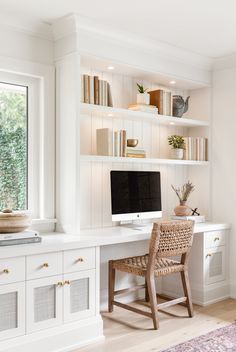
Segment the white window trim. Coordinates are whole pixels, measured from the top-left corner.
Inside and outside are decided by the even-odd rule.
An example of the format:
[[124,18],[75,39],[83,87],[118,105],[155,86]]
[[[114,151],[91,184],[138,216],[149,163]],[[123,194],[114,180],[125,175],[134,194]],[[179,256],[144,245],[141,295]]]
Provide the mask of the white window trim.
[[56,221],[55,216],[55,80],[55,71],[54,66],[38,64],[0,57],[0,81],[8,83],[25,85],[29,87],[28,93],[29,95],[28,103],[29,113],[28,132],[29,144],[28,153],[29,165],[28,196],[29,210],[31,211],[33,219],[33,224],[37,226],[43,223],[43,230],[47,232],[47,223],[49,231],[53,230]]

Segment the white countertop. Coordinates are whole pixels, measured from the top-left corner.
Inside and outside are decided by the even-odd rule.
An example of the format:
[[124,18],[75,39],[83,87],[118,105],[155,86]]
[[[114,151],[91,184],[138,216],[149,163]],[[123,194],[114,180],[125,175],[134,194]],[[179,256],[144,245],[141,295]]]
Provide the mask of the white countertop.
[[[102,228],[83,230],[77,235],[72,235],[60,233],[55,233],[42,234],[42,243],[21,245],[2,247],[0,247],[0,258],[12,257],[35,254],[80,248],[111,245],[136,241],[148,240],[150,237],[152,225],[137,229],[121,226]],[[205,222],[205,223],[196,224],[194,230],[195,234],[211,231],[230,229],[230,224],[216,223]]]

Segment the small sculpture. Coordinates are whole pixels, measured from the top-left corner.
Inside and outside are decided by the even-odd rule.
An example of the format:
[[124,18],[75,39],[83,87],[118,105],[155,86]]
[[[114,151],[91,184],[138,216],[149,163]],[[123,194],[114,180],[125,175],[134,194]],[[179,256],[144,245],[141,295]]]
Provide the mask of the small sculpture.
[[173,116],[178,117],[182,117],[182,116],[186,111],[187,113],[188,107],[188,102],[190,97],[189,95],[186,99],[186,101],[184,101],[183,97],[179,95],[173,95]]

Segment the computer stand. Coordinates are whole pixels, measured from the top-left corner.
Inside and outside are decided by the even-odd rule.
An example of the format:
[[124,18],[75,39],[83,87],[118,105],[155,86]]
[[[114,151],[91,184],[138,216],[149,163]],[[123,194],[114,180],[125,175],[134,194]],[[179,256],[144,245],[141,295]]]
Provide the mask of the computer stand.
[[143,220],[133,220],[132,222],[128,221],[127,222],[125,221],[120,221],[120,226],[130,228],[136,230],[140,230],[140,232],[143,228],[151,226],[152,228],[152,222],[143,222]]

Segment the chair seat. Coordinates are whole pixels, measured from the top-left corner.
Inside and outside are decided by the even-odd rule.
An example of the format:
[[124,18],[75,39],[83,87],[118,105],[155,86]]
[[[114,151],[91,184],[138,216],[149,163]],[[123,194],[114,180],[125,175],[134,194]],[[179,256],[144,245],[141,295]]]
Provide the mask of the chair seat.
[[[129,273],[140,276],[145,276],[146,274],[148,262],[148,254],[145,255],[132,257],[116,260],[113,261],[113,268],[120,271]],[[155,261],[154,275],[158,277],[159,276],[167,275],[170,274],[180,272],[184,270],[184,265],[177,261],[170,259],[164,258],[160,258]]]

